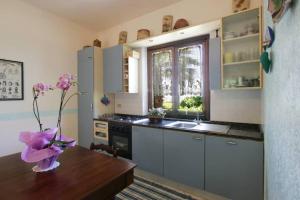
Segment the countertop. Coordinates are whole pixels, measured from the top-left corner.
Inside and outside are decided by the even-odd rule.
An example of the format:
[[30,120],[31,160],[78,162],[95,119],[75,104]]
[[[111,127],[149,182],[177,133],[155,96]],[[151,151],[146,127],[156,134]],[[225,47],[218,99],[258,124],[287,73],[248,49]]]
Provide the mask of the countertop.
[[114,121],[126,123],[130,123],[134,126],[140,126],[153,128],[168,129],[181,131],[197,133],[201,134],[221,136],[226,137],[242,139],[247,139],[259,141],[263,141],[263,133],[259,129],[259,125],[248,124],[226,123],[222,122],[218,122],[206,121],[202,122],[194,128],[179,128],[167,126],[175,122],[182,121],[184,120],[165,119],[160,123],[151,123],[147,118],[133,122],[123,121],[116,120],[112,118],[99,117],[94,120]]

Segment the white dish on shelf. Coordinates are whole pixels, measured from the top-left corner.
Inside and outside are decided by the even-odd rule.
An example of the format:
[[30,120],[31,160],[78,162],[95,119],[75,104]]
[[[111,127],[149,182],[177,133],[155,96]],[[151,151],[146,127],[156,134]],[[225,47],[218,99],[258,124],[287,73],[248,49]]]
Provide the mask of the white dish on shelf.
[[240,85],[235,85],[235,87],[249,87],[246,85],[242,85],[238,84]]

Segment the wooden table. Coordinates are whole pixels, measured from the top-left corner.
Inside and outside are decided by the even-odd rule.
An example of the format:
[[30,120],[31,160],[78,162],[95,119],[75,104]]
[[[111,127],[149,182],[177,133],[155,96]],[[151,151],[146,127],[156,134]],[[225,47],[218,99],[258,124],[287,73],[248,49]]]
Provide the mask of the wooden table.
[[62,154],[60,156],[58,160],[61,164],[56,170],[44,173],[34,173],[32,170],[33,165],[23,162],[20,157],[20,153],[7,156],[0,158],[0,200],[9,199],[28,199],[32,200],[39,199],[93,199],[102,200],[113,199],[114,196],[133,182],[133,173],[135,165],[129,162],[111,157],[103,154],[94,152],[78,146],[67,150]]

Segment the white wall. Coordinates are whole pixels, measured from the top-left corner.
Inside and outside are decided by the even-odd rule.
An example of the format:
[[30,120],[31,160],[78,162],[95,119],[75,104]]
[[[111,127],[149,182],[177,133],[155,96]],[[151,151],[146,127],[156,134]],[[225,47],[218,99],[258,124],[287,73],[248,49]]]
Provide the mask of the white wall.
[[[300,199],[300,120],[300,62],[299,58],[300,52],[300,40],[299,36],[300,30],[300,1],[293,1],[292,7],[287,12],[279,23],[275,27],[275,40],[271,49],[272,59],[272,65],[271,72],[265,75],[265,86],[263,92],[265,141],[266,195],[268,200],[293,200]],[[270,14],[267,10],[268,1],[264,0],[265,30],[267,26],[273,26]]]
[[[136,40],[137,34],[137,30],[144,28],[151,30],[151,35],[157,35],[161,34],[162,28],[162,17],[165,15],[172,15],[174,24],[177,19],[183,18],[187,19],[190,25],[198,25],[207,22],[215,20],[232,13],[232,0],[182,0],[182,1],[149,13],[137,18],[105,30],[98,33],[98,37],[102,40],[104,48],[115,45],[118,43],[119,32],[123,30],[128,32],[128,37],[127,42],[131,42]],[[251,0],[251,7],[257,7],[261,4],[261,0]]]
[[[184,0],[174,4],[173,4],[127,22],[98,33],[99,38],[105,47],[116,45],[118,41],[119,32],[124,30],[128,32],[128,43],[136,40],[137,29],[146,28],[150,30],[152,35],[157,35],[161,34],[162,24],[162,17],[165,15],[173,15],[175,21],[180,18],[184,18],[188,20],[191,25],[196,25],[218,19],[231,13],[232,0]],[[220,121],[228,121],[250,123],[260,123],[261,121],[260,113],[261,107],[261,101],[260,92],[251,92],[247,93],[239,92],[225,92],[218,90],[214,90],[211,96],[211,120]],[[138,96],[122,94],[123,95],[116,95],[116,112],[128,114],[141,114],[141,105],[146,105],[141,103],[141,96]],[[251,0],[251,7],[253,8],[261,5],[261,0]],[[117,103],[122,105],[123,109],[119,109]],[[235,113],[243,113],[242,115]],[[147,81],[143,81],[144,84]]]
[[225,121],[241,123],[248,123],[261,124],[261,90],[253,90],[248,91],[240,90],[236,91],[222,90],[212,90],[211,93],[211,104],[210,108],[211,114],[211,121]]
[[[0,0],[0,58],[4,59],[21,61],[24,62],[25,97],[25,101],[14,101],[0,102],[0,156],[13,153],[22,150],[23,145],[18,140],[19,131],[30,130],[38,130],[37,124],[34,120],[32,112],[32,93],[31,88],[34,83],[38,82],[42,82],[55,84],[58,77],[61,73],[68,72],[76,74],[77,68],[77,50],[86,44],[90,44],[95,34],[78,26],[64,19],[20,1],[14,0]],[[41,98],[40,108],[43,114],[44,126],[49,127],[55,126],[56,116],[56,112],[58,108],[58,95],[56,90],[55,95],[47,95]],[[70,103],[63,118],[63,132],[77,139],[77,104],[75,98]]]

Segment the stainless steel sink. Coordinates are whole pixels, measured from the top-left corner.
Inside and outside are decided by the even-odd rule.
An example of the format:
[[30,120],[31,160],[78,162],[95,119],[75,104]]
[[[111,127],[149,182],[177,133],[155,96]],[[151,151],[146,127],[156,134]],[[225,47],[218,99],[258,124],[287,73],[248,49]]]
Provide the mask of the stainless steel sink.
[[186,129],[190,129],[195,127],[196,125],[197,127],[197,123],[190,122],[186,122],[178,121],[179,122],[175,122],[167,125],[169,127],[179,128]]

